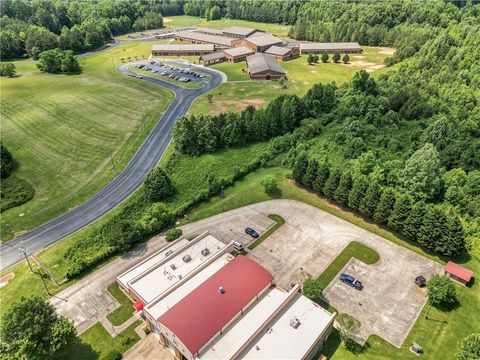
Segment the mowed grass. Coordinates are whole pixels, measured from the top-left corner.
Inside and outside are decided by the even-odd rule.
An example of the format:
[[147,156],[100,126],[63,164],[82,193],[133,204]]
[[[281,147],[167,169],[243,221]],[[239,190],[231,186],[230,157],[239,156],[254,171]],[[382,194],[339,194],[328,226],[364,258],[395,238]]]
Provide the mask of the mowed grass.
[[[353,353],[348,350],[339,342],[338,334],[333,334],[327,343],[324,353],[328,355],[329,359],[338,360],[363,359],[367,360],[376,359],[415,359],[416,357],[408,350],[412,341],[419,343],[425,351],[421,358],[434,360],[453,357],[458,341],[470,334],[480,332],[480,321],[475,320],[480,312],[480,287],[479,282],[474,280],[472,285],[468,287],[456,285],[457,294],[460,306],[449,311],[443,311],[433,308],[429,312],[429,320],[424,319],[425,307],[401,348],[397,348],[375,335],[369,337],[366,347],[360,351]],[[343,209],[331,203],[326,199],[296,186],[292,180],[287,180],[286,175],[292,171],[278,167],[256,170],[225,190],[223,200],[225,211],[244,206],[254,203],[279,198],[293,199],[304,202],[319,208],[411,250],[421,255],[441,263],[446,263],[447,259],[440,258],[398,237],[394,233],[371,222],[352,212]],[[189,221],[195,221],[221,212],[221,199],[218,195],[192,208],[188,213]],[[473,249],[471,257],[454,259],[453,260],[472,270],[476,274],[480,273],[480,260],[477,255],[479,249]],[[273,195],[266,194],[260,182],[265,175],[271,175],[277,178],[279,191]],[[341,269],[337,267],[329,272],[324,272],[321,276],[326,278],[325,283]],[[358,251],[354,250],[351,255],[358,256]],[[375,260],[372,255],[371,261]]]
[[246,62],[241,62],[233,64],[227,63],[216,64],[210,67],[226,73],[228,81],[208,93],[213,95],[212,103],[208,102],[207,93],[195,100],[190,110],[193,113],[204,113],[217,114],[227,111],[239,111],[250,105],[257,106],[263,106],[276,97],[283,94],[294,94],[302,96],[316,83],[328,83],[334,81],[338,84],[349,81],[357,71],[364,69],[374,74],[384,68],[383,61],[394,50],[385,48],[371,47],[364,47],[364,54],[350,54],[351,60],[349,64],[328,62],[309,65],[307,61],[307,56],[303,56],[280,63],[286,72],[288,80],[287,89],[282,89],[277,81],[250,81],[246,71],[247,67]]
[[195,26],[221,29],[233,26],[240,26],[254,28],[268,32],[280,37],[287,37],[290,27],[289,25],[273,24],[250,21],[233,19],[223,19],[207,21],[207,20],[203,18],[185,15],[180,16],[173,16],[164,18],[164,25],[167,27],[188,27]]
[[107,315],[107,319],[115,326],[119,326],[133,316],[134,309],[133,308],[133,304],[129,297],[127,297],[119,287],[118,282],[114,282],[107,287],[107,291],[120,303],[120,306],[111,313]]
[[173,98],[170,92],[158,86],[119,74],[114,69],[114,64],[121,64],[121,58],[136,56],[140,58],[148,56],[152,44],[141,43],[118,46],[101,53],[81,58],[83,73],[77,76],[44,74],[37,71],[32,63],[18,62],[19,77],[2,79],[1,92],[2,140],[20,165],[15,175],[28,181],[35,188],[35,197],[27,203],[2,213],[1,232],[2,239],[11,239],[14,235],[31,229],[55,217],[86,200],[105,185],[126,165]]

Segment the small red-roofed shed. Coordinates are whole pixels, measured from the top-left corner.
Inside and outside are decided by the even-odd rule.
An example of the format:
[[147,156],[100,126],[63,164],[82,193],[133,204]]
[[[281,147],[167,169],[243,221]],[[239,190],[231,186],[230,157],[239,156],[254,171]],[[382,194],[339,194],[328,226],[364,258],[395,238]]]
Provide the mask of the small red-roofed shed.
[[449,261],[446,265],[444,271],[445,271],[445,275],[463,284],[463,285],[467,285],[470,281],[473,276],[473,271],[472,271],[457,264],[451,261]]
[[190,354],[187,358],[193,358],[202,348],[219,335],[227,325],[243,312],[245,308],[272,285],[273,277],[267,270],[250,258],[239,255],[206,280],[161,316],[157,321],[170,331],[166,332],[173,334],[175,341],[179,340]]

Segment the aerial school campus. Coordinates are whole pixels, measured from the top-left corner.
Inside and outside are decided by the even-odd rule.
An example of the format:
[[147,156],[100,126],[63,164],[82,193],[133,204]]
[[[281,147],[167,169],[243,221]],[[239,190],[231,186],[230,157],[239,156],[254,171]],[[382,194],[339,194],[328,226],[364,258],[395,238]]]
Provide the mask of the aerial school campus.
[[[478,87],[478,4],[396,2],[354,4],[319,2],[267,2],[274,12],[253,1],[212,4],[200,1],[163,2],[159,5],[141,4],[135,15],[126,8],[115,10],[134,20],[128,31],[111,28],[104,47],[93,47],[86,40],[93,23],[79,23],[85,41],[78,56],[69,59],[69,32],[50,28],[58,47],[37,41],[29,26],[23,61],[2,46],[2,230],[0,287],[1,351],[7,358],[116,359],[391,359],[437,358],[474,359],[480,356],[479,288],[475,278],[479,270],[479,139],[476,132]],[[28,23],[8,5],[2,17],[2,38]],[[91,4],[92,14],[105,14],[107,0]],[[376,25],[362,23],[364,17],[383,12]],[[46,4],[29,4],[34,15]],[[413,13],[437,12],[429,17],[415,18]],[[251,13],[265,13],[262,23]],[[55,69],[55,55],[63,57]],[[30,106],[19,105],[28,97]]]

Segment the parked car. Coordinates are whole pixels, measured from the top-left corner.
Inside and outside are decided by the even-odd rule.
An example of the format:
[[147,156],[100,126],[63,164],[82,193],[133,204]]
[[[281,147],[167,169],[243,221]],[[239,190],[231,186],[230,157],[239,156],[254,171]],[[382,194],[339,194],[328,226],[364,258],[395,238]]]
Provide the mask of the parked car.
[[358,290],[362,290],[363,288],[363,284],[358,280],[354,277],[350,275],[343,273],[340,276],[339,280],[353,287]]
[[253,229],[249,227],[245,228],[245,233],[253,237],[254,238],[258,238],[259,236],[259,234]]
[[242,243],[238,241],[233,241],[233,245],[235,250],[239,252],[242,252],[244,249],[244,247]]
[[426,280],[424,276],[422,275],[420,275],[415,278],[415,283],[418,287],[422,287],[426,285]]

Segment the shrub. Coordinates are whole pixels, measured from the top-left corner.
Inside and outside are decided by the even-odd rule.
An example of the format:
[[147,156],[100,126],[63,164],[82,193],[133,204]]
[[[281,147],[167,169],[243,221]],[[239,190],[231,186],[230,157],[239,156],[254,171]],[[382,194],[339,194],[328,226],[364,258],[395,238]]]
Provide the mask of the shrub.
[[451,279],[445,276],[435,275],[427,282],[428,296],[428,300],[429,304],[437,307],[441,305],[446,305],[453,304],[457,301],[456,294],[456,289]]
[[277,181],[273,176],[269,175],[267,175],[261,180],[261,184],[264,186],[265,190],[265,192],[270,193],[274,191],[277,187]]
[[480,333],[475,334],[471,334],[465,338],[460,341],[457,347],[455,358],[457,360],[461,360],[480,359]]
[[339,326],[340,336],[343,342],[348,349],[354,348],[353,338],[358,335],[361,325],[360,321],[354,318],[353,316],[343,313],[338,316],[336,320]]
[[120,360],[124,357],[123,356],[118,350],[111,350],[107,355],[102,358],[102,360]]
[[167,230],[165,234],[166,238],[166,241],[170,242],[178,238],[182,235],[182,230],[178,228],[174,228]]
[[13,175],[6,179],[3,179],[0,183],[0,213],[6,210],[20,205],[28,201],[34,197],[35,191],[33,187],[26,181],[17,177]]
[[174,187],[171,180],[163,168],[157,167],[149,170],[145,177],[144,182],[144,186],[146,193],[148,197],[151,201],[159,201],[167,198],[174,194]]

